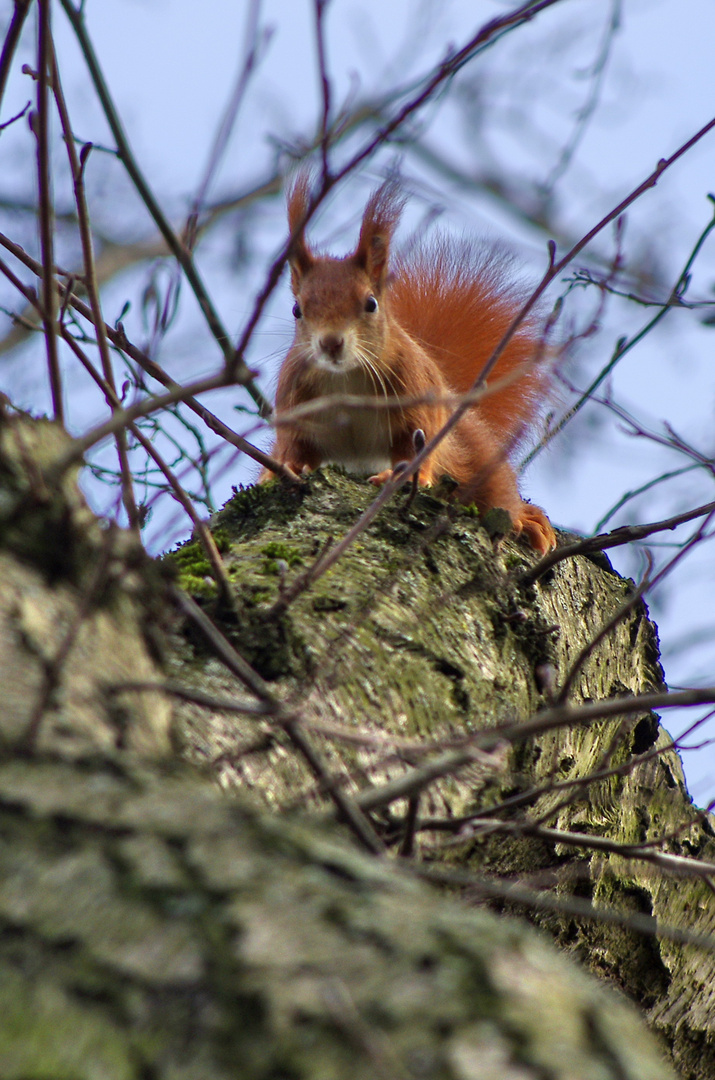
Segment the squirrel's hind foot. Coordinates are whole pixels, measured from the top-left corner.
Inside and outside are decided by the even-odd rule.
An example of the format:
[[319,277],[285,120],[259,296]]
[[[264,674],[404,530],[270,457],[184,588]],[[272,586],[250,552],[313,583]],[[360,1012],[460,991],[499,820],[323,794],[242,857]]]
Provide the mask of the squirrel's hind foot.
[[556,546],[557,541],[555,532],[547,516],[540,507],[527,503],[523,503],[521,509],[514,521],[516,533],[524,535],[534,549],[544,556]]

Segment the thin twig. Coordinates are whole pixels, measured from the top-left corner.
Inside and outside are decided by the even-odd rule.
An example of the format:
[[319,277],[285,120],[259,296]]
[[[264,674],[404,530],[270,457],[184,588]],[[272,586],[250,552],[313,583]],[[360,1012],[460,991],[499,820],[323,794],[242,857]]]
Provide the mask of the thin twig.
[[[660,159],[652,173],[574,245],[559,261],[555,262],[555,245],[550,248],[550,263],[540,282],[522,306],[472,385],[471,389],[476,390],[485,382],[506,347],[525,319],[551,283],[588,243],[611,222],[621,216],[628,207],[656,184],[665,171],[715,127],[715,117],[679,147],[668,159]],[[466,412],[467,406],[461,406],[452,415],[441,430],[433,438],[410,465],[409,472],[416,471],[425,459],[456,425]],[[545,445],[544,439],[539,446]]]
[[576,113],[576,121],[573,132],[562,149],[559,158],[543,186],[541,194],[544,201],[550,200],[556,185],[568,168],[595,112],[603,85],[604,78],[616,33],[620,29],[622,0],[612,0],[611,8],[595,62],[590,69],[591,83],[586,100]]
[[174,600],[178,607],[199,629],[209,642],[221,662],[271,710],[271,719],[280,726],[307,762],[317,781],[332,799],[339,813],[366,849],[374,854],[382,854],[384,847],[364,813],[331,777],[318,752],[312,746],[302,730],[299,718],[293,713],[287,712],[281,702],[273,693],[265,682],[237,652],[202,609],[187,595],[177,588],[171,588]]
[[[113,370],[101,307],[100,295],[96,277],[91,227],[84,183],[84,171],[90,146],[84,146],[81,157],[77,153],[69,115],[61,83],[56,54],[53,46],[50,53],[53,90],[63,132],[73,180],[78,223],[83,254],[84,270],[83,279],[90,303],[104,378],[112,393],[114,403],[110,402],[110,409],[121,407],[117,397]],[[126,429],[120,429],[115,436],[120,468],[123,501],[130,527],[138,533],[140,528],[139,518],[128,455]]]
[[[290,469],[259,449],[235,432],[192,396],[183,397],[183,403],[204,421],[209,428],[248,456],[292,484],[300,485],[302,481]],[[115,328],[103,322],[104,332],[113,345],[129,356],[149,375],[168,389],[177,392],[182,386],[172,378],[151,358],[128,339],[121,323]],[[0,244],[36,275],[41,276],[42,268],[22,247],[0,232]],[[95,320],[92,311],[72,290],[71,285],[65,286],[59,283],[59,291],[64,303],[68,303],[93,326]],[[26,293],[24,287],[19,287],[27,302],[36,308],[35,300]],[[0,271],[7,272],[5,264],[0,263]],[[61,271],[56,267],[55,271],[65,273],[71,279],[69,272]],[[13,274],[14,283],[18,280]]]
[[572,663],[555,698],[553,703],[558,706],[566,703],[575,680],[587,660],[598,646],[622,621],[635,607],[651,584],[650,578],[653,562],[652,558],[648,552],[648,565],[645,573],[640,583],[631,594],[602,625],[599,629],[582,648]]
[[[452,746],[463,747],[469,743],[470,737],[462,737],[458,740],[420,740],[390,735],[384,732],[366,732],[339,724],[305,718],[301,720],[302,726],[308,731],[326,738],[362,747],[396,749],[394,760],[403,762],[406,754],[415,757],[441,751]],[[109,689],[117,693],[128,691],[150,691],[161,692],[187,700],[207,709],[233,714],[256,716],[259,720],[273,715],[273,707],[267,704],[257,704],[231,698],[220,698],[171,681],[161,682],[124,682],[113,684]],[[475,760],[476,751],[472,751],[472,760]]]
[[642,525],[622,526],[609,532],[561,546],[540,559],[530,570],[522,574],[518,579],[520,584],[526,585],[532,584],[555,565],[572,556],[606,550],[640,540],[659,532],[673,530],[682,524],[699,517],[707,516],[715,511],[715,502],[711,502],[661,521]]
[[204,708],[243,715],[257,716],[259,719],[272,714],[272,708],[266,704],[232,699],[221,699],[191,687],[168,680],[166,681],[142,681],[136,682],[126,681],[105,685],[106,692],[114,694],[123,694],[129,692],[143,693],[145,692],[160,693],[196,704]]
[[655,850],[649,845],[614,841],[599,835],[550,828],[527,822],[506,822],[500,819],[484,819],[479,822],[479,828],[469,830],[469,839],[479,838],[481,826],[493,833],[534,836],[552,843],[603,851],[629,859],[644,861],[677,874],[696,877],[711,878],[715,875],[715,862],[690,858]]
[[237,356],[226,331],[197,270],[190,251],[172,229],[139,168],[116,110],[84,23],[83,11],[74,7],[70,0],[60,0],[77,38],[103,109],[117,146],[117,154],[172,253],[180,264],[194,293],[211,332],[222,351],[229,375],[227,383],[236,382],[243,385],[258,406],[260,414],[267,417],[272,412],[270,404],[253,381],[253,374],[244,362],[243,355]]
[[[689,283],[692,266],[707,238],[715,227],[715,211],[712,219],[702,231],[665,303],[651,320],[629,339],[623,338],[618,341],[610,359],[569,409],[548,431],[533,450],[527,456],[524,461],[524,466],[528,465],[565,427],[593,397],[594,393],[626,355],[642,341],[669,312],[680,305],[680,299]],[[711,121],[694,139],[698,139],[710,129],[715,121]],[[665,162],[664,169],[674,160],[675,156]],[[599,283],[599,287],[607,289],[608,283]],[[693,139],[686,147],[693,144]]]
[[[607,779],[624,777],[643,764],[672,751],[676,750],[680,741],[685,736],[680,736],[677,742],[673,740],[663,746],[659,746],[643,754],[634,755],[620,765],[597,769],[586,774],[565,780],[555,780],[552,775],[547,781],[529,788],[488,807],[461,816],[446,818],[436,817],[420,819],[417,824],[417,830],[459,832],[464,826],[501,813],[510,813],[515,810],[534,805],[543,795],[563,791],[572,791],[576,789],[576,796],[590,787]],[[689,734],[702,724],[702,720],[698,720],[684,734]],[[573,804],[574,799],[570,799],[568,803]],[[153,689],[149,684],[146,689]]]
[[76,438],[71,448],[53,465],[53,475],[61,476],[64,471],[81,460],[88,450],[136,420],[186,400],[190,397],[224,387],[226,383],[226,376],[224,370],[212,376],[208,376],[183,386],[178,384],[165,394],[149,397],[117,411],[108,419],[82,436]]
[[[202,546],[216,583],[222,604],[235,612],[236,604],[235,594],[232,587],[224,564],[212,533],[203,520],[198,515],[191,499],[172,470],[152,443],[136,425],[130,424],[129,429],[147,454],[153,460],[164,476],[175,497],[184,509],[192,523],[195,531]],[[111,409],[118,410],[120,406],[115,387],[101,377],[65,326],[60,326],[63,339],[72,350],[102,391]]]
[[595,527],[595,532],[600,532],[604,527],[616,514],[621,509],[629,502],[660,484],[664,483],[671,479],[681,476],[688,472],[696,470],[699,466],[694,464],[665,472],[635,488],[625,492],[597,523]]
[[378,147],[384,146],[412,115],[425,105],[445,83],[457,74],[480,52],[502,35],[529,21],[561,0],[528,0],[528,2],[502,16],[489,21],[458,50],[451,49],[444,59],[423,82],[422,89],[409,100],[394,116],[383,125],[367,145],[355,153],[333,178],[334,183],[344,178],[372,155]]
[[652,916],[636,913],[625,914],[612,907],[595,906],[590,902],[577,897],[564,898],[544,890],[536,890],[523,885],[487,878],[436,864],[414,863],[404,860],[403,865],[414,875],[431,882],[472,889],[488,897],[492,897],[521,905],[530,910],[545,910],[594,921],[600,925],[609,924],[620,926],[648,936],[699,947],[710,952],[715,951],[715,935],[700,934],[661,923]]
[[[334,186],[375,153],[377,148],[386,144],[404,123],[431,98],[444,83],[455,75],[479,50],[502,33],[532,19],[535,15],[561,1],[556,0],[531,1],[510,13],[487,24],[460,49],[451,53],[424,82],[422,89],[389,120],[379,130],[362,149],[356,152],[335,175],[323,176],[319,190],[313,193],[298,231],[303,230]],[[236,364],[240,362],[267,303],[279,280],[295,238],[291,235],[284,245],[268,271],[264,285],[256,298],[253,310],[236,346]],[[70,0],[61,0],[64,6]]]
[[21,34],[23,26],[31,4],[32,0],[14,0],[14,12],[4,40],[2,51],[0,55],[0,106],[1,106],[14,56]]
[[185,243],[188,249],[193,250],[196,241],[199,216],[204,208],[208,191],[227,146],[251,77],[254,73],[260,58],[260,46],[265,47],[272,36],[272,31],[267,29],[259,39],[258,26],[261,0],[251,0],[246,21],[244,59],[210,151],[206,168],[195,197],[184,230]]
[[421,795],[417,794],[408,798],[407,811],[404,818],[403,829],[398,854],[404,858],[411,856],[414,850],[414,843]]
[[447,776],[455,776],[463,767],[479,765],[487,771],[497,769],[501,763],[497,756],[498,746],[488,754],[469,746],[461,750],[449,751],[420,767],[411,770],[379,787],[375,787],[364,790],[355,797],[356,804],[364,811],[378,809],[398,800],[414,796],[438,779]]
[[323,415],[334,415],[336,410],[359,411],[369,408],[376,413],[396,411],[400,412],[419,406],[455,408],[461,404],[474,405],[510,386],[531,370],[531,364],[527,362],[517,366],[505,376],[477,389],[461,393],[454,392],[441,394],[431,391],[416,395],[397,395],[377,398],[372,394],[352,394],[348,393],[328,394],[305,401],[274,416],[271,421],[273,427],[301,426],[307,418]]
[[521,743],[535,735],[565,727],[587,726],[600,720],[620,716],[638,715],[661,709],[715,703],[715,686],[672,692],[656,692],[625,696],[584,704],[577,707],[566,705],[543,710],[530,720],[502,725],[475,737],[476,743],[485,749],[490,749],[501,739],[506,739],[514,744]]
[[330,174],[329,167],[329,160],[330,134],[329,127],[331,100],[331,87],[328,75],[325,50],[324,17],[329,0],[314,0],[316,45],[322,100],[322,112],[320,124],[319,141],[322,163],[322,181],[324,185],[328,183]]
[[648,555],[648,569],[641,583],[632,594],[616,611],[575,659],[566,677],[554,704],[561,705],[565,703],[574,680],[587,658],[599,644],[635,606],[646,592],[655,588],[695,546],[702,542],[707,527],[715,513],[715,506],[689,540],[661,569],[656,576],[651,579],[652,557]]
[[272,617],[277,617],[284,613],[293,601],[334,565],[369,525],[383,507],[404,483],[403,473],[387,482],[379,494],[339,543],[324,551],[313,564],[302,573],[298,575],[289,588],[285,589],[275,602],[270,612]]
[[64,424],[64,410],[56,333],[57,291],[54,270],[53,239],[53,211],[49,148],[49,104],[48,81],[51,59],[50,0],[39,0],[37,95],[37,113],[31,116],[31,126],[37,138],[37,156],[40,240],[42,255],[42,307],[49,376],[54,416],[57,421]]

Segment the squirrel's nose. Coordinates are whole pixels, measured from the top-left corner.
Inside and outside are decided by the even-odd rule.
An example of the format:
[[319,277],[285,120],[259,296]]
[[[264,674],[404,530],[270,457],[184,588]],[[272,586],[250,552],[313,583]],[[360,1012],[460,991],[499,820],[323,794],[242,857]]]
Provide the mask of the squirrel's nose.
[[339,359],[344,343],[343,337],[333,334],[329,334],[320,338],[320,346],[323,352],[331,358],[335,363]]

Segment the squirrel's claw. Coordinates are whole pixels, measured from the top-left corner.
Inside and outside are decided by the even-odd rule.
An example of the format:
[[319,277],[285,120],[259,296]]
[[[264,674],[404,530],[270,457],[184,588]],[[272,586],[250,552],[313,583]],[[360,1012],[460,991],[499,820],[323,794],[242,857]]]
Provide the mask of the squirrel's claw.
[[393,477],[393,470],[389,468],[369,477],[368,482],[376,486],[382,486]]
[[533,548],[541,554],[545,555],[556,546],[557,541],[555,532],[548,518],[541,508],[528,503],[524,503],[521,511],[515,521],[515,528],[518,534],[523,533]]

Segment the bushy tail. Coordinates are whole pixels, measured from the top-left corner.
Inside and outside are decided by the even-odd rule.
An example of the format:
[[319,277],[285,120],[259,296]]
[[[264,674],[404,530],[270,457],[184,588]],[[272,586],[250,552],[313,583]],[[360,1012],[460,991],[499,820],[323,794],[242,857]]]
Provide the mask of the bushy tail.
[[[466,393],[489,360],[528,294],[513,283],[509,275],[510,261],[508,256],[464,242],[446,238],[398,260],[390,289],[391,308],[401,326],[435,358],[452,389]],[[533,422],[549,383],[548,354],[535,319],[524,322],[511,339],[488,378],[489,387],[513,373],[505,386],[479,401],[479,413],[511,448],[518,443]]]

